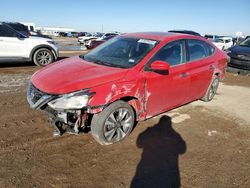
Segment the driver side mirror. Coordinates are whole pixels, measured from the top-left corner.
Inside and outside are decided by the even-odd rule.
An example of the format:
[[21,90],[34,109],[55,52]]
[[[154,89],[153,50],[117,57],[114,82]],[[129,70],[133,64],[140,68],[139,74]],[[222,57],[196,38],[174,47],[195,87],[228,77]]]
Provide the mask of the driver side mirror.
[[156,60],[147,67],[146,66],[146,70],[158,73],[159,74],[167,75],[169,74],[170,64],[164,61]]

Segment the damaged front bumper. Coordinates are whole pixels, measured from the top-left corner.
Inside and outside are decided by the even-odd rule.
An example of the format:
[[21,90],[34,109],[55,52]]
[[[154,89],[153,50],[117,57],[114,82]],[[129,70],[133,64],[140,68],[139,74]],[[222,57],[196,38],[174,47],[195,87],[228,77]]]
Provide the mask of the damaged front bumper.
[[[55,130],[54,135],[61,135],[65,132],[73,133],[74,134],[78,134],[79,131],[87,126],[86,122],[88,117],[87,111],[87,107],[82,107],[82,105],[80,109],[61,109],[57,108],[56,104],[61,97],[64,101],[67,95],[68,97],[73,96],[72,94],[60,96],[58,95],[53,95],[45,93],[36,88],[32,83],[28,83],[27,96],[27,100],[32,108],[35,109],[40,109],[46,112],[48,116],[49,120],[50,123],[54,126]],[[59,104],[62,105],[62,102]]]

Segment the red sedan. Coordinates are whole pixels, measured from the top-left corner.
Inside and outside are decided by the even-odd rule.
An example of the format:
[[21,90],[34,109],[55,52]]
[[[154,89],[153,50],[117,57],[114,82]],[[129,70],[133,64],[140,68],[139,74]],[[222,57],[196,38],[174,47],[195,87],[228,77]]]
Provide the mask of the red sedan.
[[102,45],[96,48],[83,56],[66,59],[59,61],[40,70],[33,75],[27,91],[27,98],[32,108],[44,110],[49,116],[51,122],[55,128],[55,135],[61,135],[66,131],[77,134],[83,129],[90,128],[93,136],[100,144],[111,144],[122,140],[128,136],[134,125],[135,121],[141,121],[169,110],[190,102],[201,99],[205,101],[211,101],[215,94],[220,80],[224,77],[228,59],[227,55],[207,40],[201,37],[183,34],[169,33],[132,33],[113,38]]

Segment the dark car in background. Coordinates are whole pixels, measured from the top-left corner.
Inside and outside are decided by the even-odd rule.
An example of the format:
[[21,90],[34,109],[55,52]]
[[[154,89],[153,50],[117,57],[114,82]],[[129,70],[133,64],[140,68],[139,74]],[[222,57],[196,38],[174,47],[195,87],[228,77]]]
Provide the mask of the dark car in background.
[[230,56],[230,61],[228,64],[229,67],[237,69],[241,69],[245,70],[250,71],[250,37],[239,44],[232,47],[228,49],[227,54],[228,52],[228,56]]
[[102,39],[92,40],[90,43],[90,44],[88,48],[91,49],[92,49],[109,40],[114,37],[118,35],[119,34],[115,34],[107,36]]
[[175,33],[188,34],[198,36],[202,36],[198,33],[193,31],[187,30],[171,30],[167,32]]

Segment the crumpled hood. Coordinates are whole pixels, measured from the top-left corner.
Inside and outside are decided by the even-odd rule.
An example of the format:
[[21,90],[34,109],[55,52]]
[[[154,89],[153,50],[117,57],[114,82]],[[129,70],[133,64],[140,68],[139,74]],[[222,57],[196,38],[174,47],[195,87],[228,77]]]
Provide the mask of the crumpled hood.
[[53,94],[65,94],[84,89],[91,88],[95,86],[104,84],[113,81],[118,80],[123,78],[128,70],[120,68],[115,67],[111,67],[100,65],[85,61],[79,57],[74,57],[65,59],[58,62],[45,67],[37,72],[32,76],[31,80],[34,86],[40,90],[46,93]]

